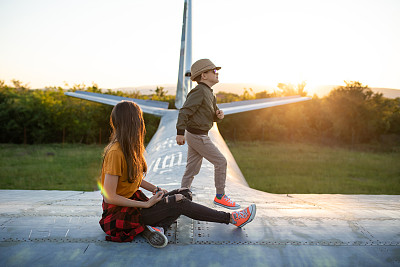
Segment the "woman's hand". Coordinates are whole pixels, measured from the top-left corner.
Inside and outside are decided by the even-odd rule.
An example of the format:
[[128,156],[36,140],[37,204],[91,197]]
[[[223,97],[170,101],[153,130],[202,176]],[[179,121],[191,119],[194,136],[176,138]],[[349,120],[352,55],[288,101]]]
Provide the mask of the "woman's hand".
[[161,188],[157,186],[156,189],[155,188],[153,192],[152,192],[154,196],[157,192],[163,192],[165,194],[169,193],[168,192],[168,190]]
[[161,190],[164,194],[164,195],[168,193],[168,190],[164,189],[161,188]]
[[151,207],[160,201],[164,195],[164,192],[163,191],[159,191],[156,193],[146,202],[147,206],[146,208],[150,208]]

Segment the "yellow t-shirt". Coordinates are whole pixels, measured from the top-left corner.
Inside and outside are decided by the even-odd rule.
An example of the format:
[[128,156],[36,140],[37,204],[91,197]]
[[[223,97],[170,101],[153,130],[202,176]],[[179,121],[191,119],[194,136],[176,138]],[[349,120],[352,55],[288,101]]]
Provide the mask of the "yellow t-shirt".
[[114,175],[119,176],[118,181],[116,192],[117,194],[127,198],[129,198],[138,190],[143,178],[143,176],[131,183],[128,181],[128,177],[127,166],[125,158],[119,143],[117,142],[112,145],[108,152],[106,153],[103,164],[102,170],[101,183],[104,191],[104,184],[105,174]]

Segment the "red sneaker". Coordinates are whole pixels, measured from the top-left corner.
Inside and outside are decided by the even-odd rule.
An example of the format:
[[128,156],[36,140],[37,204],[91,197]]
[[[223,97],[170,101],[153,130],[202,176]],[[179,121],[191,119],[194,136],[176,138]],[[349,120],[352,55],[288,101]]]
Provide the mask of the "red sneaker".
[[256,213],[256,206],[257,205],[253,204],[251,205],[245,209],[240,211],[233,212],[231,216],[232,216],[232,224],[240,228],[251,222],[254,218]]
[[218,199],[216,196],[214,199],[214,204],[221,206],[228,209],[239,209],[240,207],[240,205],[232,201],[227,195],[223,195],[221,199]]

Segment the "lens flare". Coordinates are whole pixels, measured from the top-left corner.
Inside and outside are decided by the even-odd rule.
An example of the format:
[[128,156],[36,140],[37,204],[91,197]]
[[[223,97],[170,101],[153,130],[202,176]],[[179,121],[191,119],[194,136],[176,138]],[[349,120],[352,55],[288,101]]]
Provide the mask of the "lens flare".
[[102,185],[100,180],[98,180],[97,183],[98,188],[100,189],[101,193],[103,196],[103,197],[108,198],[108,197],[104,188]]

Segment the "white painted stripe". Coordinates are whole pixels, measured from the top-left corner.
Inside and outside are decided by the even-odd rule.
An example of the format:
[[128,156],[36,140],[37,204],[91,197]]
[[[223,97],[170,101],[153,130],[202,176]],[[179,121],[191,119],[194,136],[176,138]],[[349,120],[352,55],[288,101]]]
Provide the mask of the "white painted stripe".
[[154,159],[149,166],[148,169],[150,171],[152,167],[155,162]]
[[157,172],[159,163],[160,163],[161,159],[161,157],[159,157],[156,162],[153,169],[154,172]]
[[170,156],[166,155],[168,156],[165,156],[164,161],[163,159],[162,169],[165,169],[166,165],[166,163],[168,159]]
[[171,159],[169,167],[173,167],[174,164],[175,154],[172,154],[171,157]]
[[182,152],[179,152],[178,155],[178,161],[177,165],[180,166],[182,161]]

